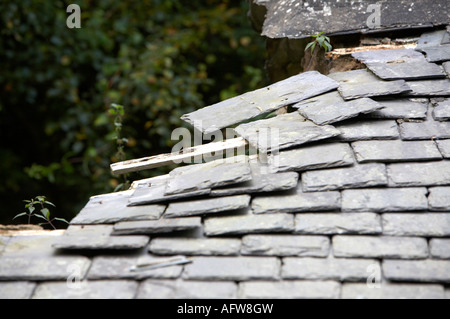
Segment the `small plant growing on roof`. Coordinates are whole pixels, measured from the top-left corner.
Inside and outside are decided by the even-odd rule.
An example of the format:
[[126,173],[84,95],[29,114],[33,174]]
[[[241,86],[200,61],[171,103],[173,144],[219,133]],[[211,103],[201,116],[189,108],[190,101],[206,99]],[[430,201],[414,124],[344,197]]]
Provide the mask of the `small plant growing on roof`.
[[332,51],[332,47],[330,43],[331,41],[329,37],[322,35],[325,33],[324,31],[314,35],[309,36],[315,39],[306,46],[305,51],[306,51],[311,48],[311,52],[313,55],[318,44],[319,50],[322,48],[325,50],[325,53]]
[[[37,196],[29,200],[24,200],[25,204],[25,209],[26,211],[19,214],[14,217],[13,220],[19,217],[24,216],[28,216],[28,225],[31,221],[31,217],[36,217],[45,221],[38,225],[50,225],[53,229],[57,229],[53,224],[54,221],[59,221],[69,224],[65,219],[56,217],[50,218],[50,210],[46,206],[51,206],[56,207],[54,204],[47,200],[45,196]],[[39,209],[39,213],[35,212],[37,207]]]

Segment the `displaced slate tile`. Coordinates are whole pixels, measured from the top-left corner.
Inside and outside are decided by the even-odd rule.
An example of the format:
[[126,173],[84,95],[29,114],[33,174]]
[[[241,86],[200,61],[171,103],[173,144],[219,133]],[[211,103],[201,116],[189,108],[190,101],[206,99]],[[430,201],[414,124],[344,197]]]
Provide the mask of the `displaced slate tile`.
[[393,50],[369,51],[353,53],[352,56],[361,61],[375,74],[379,77],[385,80],[396,80],[400,79],[409,80],[414,80],[434,78],[442,78],[446,76],[438,65],[428,62],[422,54],[411,49],[395,49]]
[[57,242],[52,246],[57,249],[78,250],[98,250],[102,249],[109,250],[128,250],[139,249],[145,247],[148,243],[150,239],[146,236],[79,236],[74,235],[70,236],[61,236]]
[[339,82],[340,86],[338,90],[345,100],[350,100],[360,98],[380,96],[393,95],[404,93],[411,90],[404,80],[392,81],[385,81],[377,77],[371,72],[367,70],[355,70],[351,71],[330,74],[329,77]]
[[441,62],[450,61],[450,45],[439,45],[441,46],[432,47],[428,47],[421,50],[425,53],[426,53],[426,59],[430,62]]
[[446,283],[450,282],[450,261],[442,260],[422,260],[418,261],[408,260],[383,260],[382,267],[384,276],[389,280],[394,281],[428,282],[441,282]]
[[244,282],[239,284],[239,298],[242,299],[338,299],[340,294],[340,283],[333,281],[287,281],[267,282],[261,281],[263,282]]
[[212,214],[220,212],[229,211],[235,210],[248,207],[250,202],[251,197],[248,195],[239,195],[237,196],[222,197],[189,201],[170,203],[166,210],[164,217],[169,218],[200,215],[205,214]]
[[382,230],[381,225],[381,219],[379,215],[374,213],[312,213],[310,214],[297,214],[295,220],[295,228],[294,232],[300,234],[321,234],[325,235],[342,234],[381,234]]
[[131,268],[136,266],[140,261],[144,259],[152,261],[165,260],[165,257],[145,256],[140,258],[131,256],[122,256],[118,257],[114,256],[99,256],[94,258],[87,278],[90,280],[103,280],[126,279],[132,279],[139,280],[147,278],[174,279],[178,278],[181,274],[183,267],[182,265],[176,265],[139,271],[131,271]]
[[170,177],[167,173],[167,175],[159,176],[146,180],[146,182],[138,185],[134,192],[129,199],[128,206],[143,205],[164,202],[186,198],[192,198],[204,195],[208,195],[212,191],[209,189],[204,189],[192,192],[187,192],[179,194],[171,195],[166,195],[165,192]]
[[328,237],[322,236],[305,236],[283,235],[247,235],[242,238],[242,247],[241,254],[244,255],[267,256],[291,256],[314,257],[327,257],[329,252],[330,244]]
[[421,51],[426,48],[431,47],[440,46],[444,38],[444,35],[448,32],[445,30],[439,30],[437,31],[433,31],[422,34],[418,41],[416,48],[417,51]]
[[249,144],[258,149],[263,153],[272,152],[304,144],[329,138],[336,136],[340,134],[333,126],[325,125],[323,126],[317,125],[310,121],[305,120],[298,112],[279,115],[269,119],[260,120],[253,122],[242,124],[235,128],[235,132],[247,140]]
[[80,279],[83,279],[89,268],[90,261],[87,257],[79,256],[60,256],[54,257],[42,256],[30,256],[26,257],[22,256],[8,256],[2,255],[0,258],[0,280],[36,281],[55,280],[61,280],[66,281],[69,276],[73,276],[74,270],[80,275]]
[[409,236],[432,237],[441,237],[450,236],[450,214],[442,213],[432,213],[414,214],[402,213],[400,214],[383,214],[382,216],[383,234],[390,236]]
[[162,219],[155,221],[151,220],[147,221],[120,222],[114,225],[113,235],[143,234],[166,233],[178,231],[193,229],[201,227],[201,217],[188,217],[186,218]]
[[303,173],[301,178],[303,187],[303,191],[307,192],[312,191],[318,191],[335,190],[349,188],[361,188],[375,186],[387,186],[387,181],[386,168],[384,164],[363,164],[347,168],[338,168],[322,170],[308,171]]
[[165,192],[166,195],[170,195],[201,190],[221,186],[229,185],[247,181],[251,179],[251,170],[246,156],[239,156],[225,159],[220,159],[206,163],[189,165],[176,168],[169,173],[170,177]]
[[450,122],[442,122],[429,120],[427,121],[417,123],[413,122],[406,122],[400,123],[400,132],[402,140],[419,140],[442,139],[446,139],[450,138]]
[[193,263],[186,265],[183,274],[183,279],[194,280],[246,281],[253,280],[275,280],[279,278],[281,263],[279,259],[274,257],[196,257],[192,257]]
[[286,213],[306,212],[317,211],[331,211],[340,209],[341,197],[339,192],[317,192],[303,193],[301,190],[301,184],[297,189],[296,194],[290,195],[259,197],[255,197],[252,201],[251,207],[254,214]]
[[407,95],[414,96],[450,96],[450,79],[442,79],[440,80],[431,80],[411,81],[407,82],[407,86],[408,85],[412,91],[407,93]]
[[380,268],[378,260],[366,259],[356,259],[334,258],[330,257],[326,258],[311,258],[307,257],[303,258],[295,257],[288,257],[283,258],[282,273],[282,279],[325,280],[352,281],[366,281],[368,277],[367,269],[372,266],[375,270]]
[[436,103],[436,105],[433,111],[433,118],[438,121],[446,121],[450,120],[450,99],[446,99],[444,100]]
[[443,156],[443,157],[447,159],[450,158],[450,139],[446,140],[437,140],[436,143],[438,147],[438,148]]
[[151,205],[143,207],[127,207],[128,200],[132,193],[132,191],[125,191],[125,192],[103,195],[92,197],[87,204],[76,217],[72,219],[71,224],[110,224],[121,221],[159,219],[165,210],[165,205]]
[[138,283],[134,281],[128,281],[124,280],[118,281],[107,280],[105,281],[85,281],[79,282],[71,286],[66,283],[68,282],[48,282],[38,285],[33,295],[33,299],[133,299],[136,293],[138,287]]
[[310,98],[335,89],[338,87],[338,83],[316,71],[299,74],[261,89],[241,95],[198,110],[188,114],[183,115],[181,119],[189,123],[199,130],[207,134],[239,123],[265,113],[269,113],[282,107],[288,105]]
[[31,296],[35,288],[36,284],[32,282],[22,281],[17,281],[13,282],[0,282],[0,299],[27,299],[31,298]]
[[419,186],[431,186],[450,185],[450,161],[440,161],[438,162],[416,163],[401,163],[388,165],[387,170],[390,187]]
[[142,282],[138,290],[137,299],[232,299],[236,298],[237,292],[237,284],[233,282],[221,282],[215,281],[211,282],[197,281],[182,281],[156,280],[149,279]]
[[278,214],[256,215],[250,214],[237,216],[217,217],[206,218],[204,222],[204,229],[207,236],[239,234],[264,233],[271,232],[271,233],[288,232],[292,232],[294,228],[294,216],[290,214],[283,214]]
[[360,141],[352,143],[353,150],[359,163],[374,162],[390,162],[422,160],[441,160],[442,157],[436,145],[433,141],[407,141],[393,140],[391,141]]
[[381,258],[404,259],[424,259],[428,257],[428,245],[427,240],[423,238],[407,237],[394,237],[354,236],[334,236],[332,240],[333,254],[335,257],[350,258]]
[[450,187],[434,187],[432,188],[428,188],[430,193],[428,197],[429,205],[429,209],[432,211],[450,211]]
[[368,189],[346,190],[342,191],[342,210],[349,212],[376,212],[399,211],[415,211],[426,210],[428,209],[427,192],[427,188],[404,188],[392,189],[384,188],[382,189]]
[[319,145],[306,147],[280,152],[279,154],[271,156],[269,159],[269,163],[274,170],[279,172],[288,171],[300,171],[323,168],[341,167],[353,165],[354,161],[353,153],[349,145],[345,143],[330,143],[332,144]]
[[238,255],[241,248],[241,239],[223,238],[156,238],[151,241],[149,248],[149,251],[157,255],[234,255]]
[[372,118],[389,119],[426,119],[427,115],[428,103],[428,99],[395,99],[397,100],[378,101],[384,108],[378,111],[368,114],[368,117]]
[[432,257],[439,259],[450,259],[450,239],[437,239],[435,238],[430,240],[430,252]]
[[342,291],[341,298],[344,299],[444,299],[444,291],[443,286],[431,284],[424,285],[416,284],[397,284],[383,283],[378,287],[370,287],[365,283],[347,283],[342,286]]
[[235,185],[222,188],[216,188],[212,190],[210,196],[225,196],[243,194],[247,194],[289,190],[297,187],[299,175],[295,172],[273,173],[270,172],[270,167],[259,162],[250,161],[252,179],[248,181],[235,186]]
[[370,121],[365,120],[359,121],[336,125],[336,128],[341,131],[341,135],[336,138],[343,141],[359,141],[363,140],[384,139],[396,139],[400,137],[397,124],[394,120],[382,120],[378,121],[368,120]]
[[332,92],[311,99],[300,102],[294,105],[293,108],[297,108],[299,113],[316,124],[320,125],[329,124],[355,117],[359,115],[373,112],[382,109],[384,106],[369,98],[365,98],[349,101],[345,101],[338,92]]

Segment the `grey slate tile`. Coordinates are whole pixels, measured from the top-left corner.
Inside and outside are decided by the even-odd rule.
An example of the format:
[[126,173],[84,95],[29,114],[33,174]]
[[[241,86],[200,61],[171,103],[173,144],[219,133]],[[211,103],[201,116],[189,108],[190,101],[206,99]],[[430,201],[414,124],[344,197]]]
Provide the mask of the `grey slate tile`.
[[312,142],[330,138],[339,135],[339,131],[332,126],[326,125],[323,126],[314,124],[314,123],[304,118],[296,112],[279,115],[269,119],[260,120],[240,125],[235,128],[235,132],[247,140],[250,145],[258,149],[263,153],[272,152]]
[[351,166],[354,162],[353,153],[349,145],[345,143],[331,143],[320,145],[310,146],[281,152],[277,155],[274,155],[269,158],[269,163],[274,170],[279,172],[288,171],[300,171],[323,168]]
[[263,164],[258,160],[257,162],[250,160],[252,179],[248,181],[235,186],[235,185],[222,188],[216,188],[212,190],[210,196],[224,196],[244,194],[260,193],[264,192],[283,191],[292,189],[297,186],[299,176],[297,172],[270,173],[271,168],[267,164]]
[[335,258],[311,258],[307,257],[303,258],[295,257],[288,257],[283,258],[282,273],[282,279],[325,280],[352,281],[366,281],[369,274],[367,270],[371,267],[376,269],[380,269],[379,261],[372,259],[357,259]]
[[143,234],[168,233],[170,232],[193,229],[201,227],[201,217],[188,217],[186,218],[162,219],[155,221],[151,220],[147,221],[143,221],[121,222],[115,224],[114,227],[113,235],[120,235]]
[[143,248],[148,244],[149,240],[148,236],[89,236],[74,235],[70,236],[61,236],[57,242],[52,246],[57,249],[78,250],[131,250]]
[[238,255],[241,248],[241,240],[233,238],[153,238],[149,247],[149,251],[157,255],[225,255]]
[[56,257],[57,255],[52,245],[60,240],[61,236],[59,235],[32,235],[30,236],[15,236],[10,239],[1,256],[5,256],[29,258],[39,257],[44,258],[49,258]]
[[328,237],[322,236],[305,236],[283,235],[247,235],[242,238],[242,246],[241,255],[268,256],[291,256],[314,257],[327,257],[329,253],[330,243]]
[[220,282],[214,281],[210,282],[204,281],[183,281],[157,280],[149,279],[142,282],[138,290],[137,299],[232,299],[236,298],[237,292],[237,284],[233,282]]
[[145,184],[138,184],[138,186],[130,197],[128,204],[130,206],[149,204],[164,202],[186,198],[193,198],[199,196],[206,195],[210,194],[211,190],[207,188],[196,191],[191,192],[187,192],[179,194],[170,195],[166,195],[165,192],[170,177],[167,173],[167,175],[159,176],[146,180]]
[[164,218],[171,218],[191,216],[206,214],[212,214],[220,212],[229,211],[235,210],[248,207],[251,197],[248,195],[238,195],[235,196],[212,198],[188,201],[170,203],[167,208],[164,214]]
[[450,185],[450,161],[440,161],[438,162],[416,163],[403,163],[389,164],[387,168],[389,183],[390,187],[421,186],[431,186]]
[[4,236],[0,236],[0,256],[1,256],[3,251],[10,239],[10,237]]
[[384,283],[380,285],[380,287],[373,288],[369,287],[364,283],[345,283],[342,287],[342,291],[341,298],[346,299],[444,299],[444,291],[443,286],[439,285],[429,284],[424,285],[418,284],[406,284]]
[[442,122],[429,120],[422,122],[406,122],[400,123],[400,132],[402,140],[418,140],[441,139],[446,139],[450,138],[450,122]]
[[340,294],[340,284],[335,281],[287,281],[269,282],[262,281],[260,282],[244,282],[239,284],[239,298],[242,299],[338,299]]
[[180,194],[180,193],[196,191],[243,182],[247,181],[251,179],[251,170],[246,156],[238,156],[230,158],[214,160],[210,162],[179,167],[176,168],[169,173],[170,177],[165,192],[166,195]]
[[450,120],[450,99],[445,99],[442,101],[437,102],[435,107],[433,111],[433,118],[438,121],[446,121]]
[[301,185],[299,185],[296,194],[290,195],[271,196],[263,197],[255,197],[252,201],[251,207],[254,214],[286,213],[306,212],[317,211],[331,211],[340,209],[341,201],[340,193],[335,191],[323,192],[315,192],[303,193],[301,190]]
[[133,299],[136,293],[138,286],[138,282],[127,280],[120,280],[115,281],[111,280],[107,280],[103,281],[83,281],[78,283],[74,286],[70,286],[65,282],[46,282],[38,285],[33,295],[33,299]]
[[406,84],[411,88],[412,91],[407,93],[407,95],[412,96],[450,96],[450,79],[442,79],[440,80],[432,80],[410,81]]
[[450,236],[450,214],[444,213],[429,213],[417,214],[399,213],[397,214],[383,214],[382,216],[383,234],[390,236],[409,236],[432,237],[443,237]]
[[427,240],[423,238],[407,237],[390,237],[386,236],[382,237],[368,236],[334,236],[332,240],[333,252],[334,257],[345,258],[380,258],[403,259],[424,259],[428,257],[428,245]]
[[186,121],[205,134],[240,123],[244,121],[265,113],[269,113],[280,108],[321,94],[335,89],[339,86],[335,81],[315,71],[300,74],[274,84],[268,87],[264,88],[235,97],[184,115],[181,118]]
[[376,212],[399,211],[420,211],[427,210],[428,206],[427,196],[427,188],[400,188],[394,189],[384,188],[382,189],[368,189],[346,190],[342,191],[342,210],[345,212]]
[[450,261],[442,260],[422,260],[418,261],[406,260],[383,260],[382,267],[384,276],[391,281],[400,281],[423,282],[441,282],[446,283],[450,282]]
[[432,211],[450,211],[450,187],[431,187],[433,188],[429,188],[429,194],[428,198],[429,204],[429,209]]
[[442,64],[444,65],[443,66],[445,71],[450,78],[450,62],[446,62]]
[[396,80],[400,79],[409,80],[413,80],[433,78],[441,78],[446,76],[438,65],[428,62],[422,54],[411,49],[395,49],[393,50],[369,51],[353,53],[352,56],[361,61],[375,74],[379,77],[385,80]]
[[307,192],[312,191],[318,191],[335,190],[349,188],[361,188],[375,186],[387,186],[387,181],[386,168],[384,164],[363,164],[345,168],[338,168],[322,170],[308,171],[303,173],[301,178],[303,187],[303,191]]
[[426,119],[427,115],[428,103],[428,99],[397,99],[393,100],[379,101],[377,102],[385,107],[378,111],[368,114],[368,117],[372,118],[389,119]]
[[348,100],[367,97],[371,97],[393,95],[404,93],[411,90],[404,80],[390,81],[385,81],[377,77],[371,72],[367,70],[356,70],[354,71],[350,71],[330,74],[329,77],[339,82],[340,85],[338,90],[344,99]]
[[235,281],[266,280],[274,280],[279,279],[281,263],[279,259],[274,257],[241,257],[237,258],[231,257],[193,257],[193,263],[186,265],[183,274],[183,279],[190,280],[206,280]]
[[430,247],[430,253],[433,258],[442,259],[450,259],[450,239],[439,239],[433,238],[435,239],[431,239],[429,243]]
[[146,256],[142,257],[124,256],[98,256],[93,259],[91,269],[90,267],[87,279],[92,280],[105,280],[128,279],[132,279],[139,280],[148,278],[169,279],[174,279],[179,278],[183,270],[183,265],[176,265],[139,271],[131,271],[130,269],[138,264],[142,258],[145,258],[152,261],[165,260],[165,257]]
[[0,282],[0,299],[30,299],[37,283],[32,282],[22,281],[11,281],[9,282]]
[[436,145],[433,141],[409,141],[393,140],[391,141],[359,141],[352,143],[353,150],[359,163],[374,162],[392,162],[426,160],[441,160],[442,156]]
[[295,233],[302,234],[321,234],[325,235],[342,234],[381,234],[382,230],[381,223],[381,218],[378,214],[372,213],[310,213],[312,214],[302,213],[295,216]]
[[250,214],[237,216],[215,217],[206,218],[204,222],[204,229],[207,236],[239,234],[266,233],[277,233],[292,232],[294,228],[294,216],[290,214],[283,214],[278,214],[256,215]]
[[365,98],[349,101],[345,101],[338,92],[332,92],[320,96],[297,103],[293,107],[298,109],[299,113],[316,124],[320,125],[329,124],[355,117],[359,115],[373,112],[382,109],[384,106],[369,98]]
[[165,205],[151,205],[143,207],[127,207],[128,200],[132,193],[132,190],[123,192],[92,197],[87,204],[74,219],[72,219],[71,224],[110,224],[121,221],[136,220],[142,220],[159,219],[165,209]]
[[396,139],[400,137],[398,128],[397,123],[393,120],[383,120],[377,121],[369,120],[363,120],[359,121],[336,125],[336,129],[340,130],[341,134],[337,139],[344,141],[359,141],[363,140],[384,139]]
[[430,62],[441,62],[450,61],[450,45],[446,44],[448,45],[442,45],[434,47],[428,47],[421,50],[426,53],[426,59]]
[[433,47],[441,45],[443,39],[446,32],[446,30],[440,30],[436,31],[433,31],[422,34],[418,41],[417,45],[416,50],[421,51],[426,48],[431,47]]
[[436,143],[438,147],[438,148],[443,156],[443,157],[447,159],[450,158],[450,139],[446,140],[437,140]]

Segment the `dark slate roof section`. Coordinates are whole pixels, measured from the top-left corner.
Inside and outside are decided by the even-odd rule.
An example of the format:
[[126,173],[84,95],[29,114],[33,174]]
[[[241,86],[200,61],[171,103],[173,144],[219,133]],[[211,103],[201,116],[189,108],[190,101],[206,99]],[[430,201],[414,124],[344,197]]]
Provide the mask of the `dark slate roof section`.
[[[262,35],[272,38],[304,38],[326,30],[330,35],[378,32],[392,30],[429,27],[448,24],[450,10],[448,0],[422,0],[418,1],[402,0],[377,2],[368,0],[350,1],[304,0],[305,1],[275,0],[270,1],[252,0],[258,4],[263,5],[267,8],[267,12],[263,27]],[[380,3],[380,26],[373,26],[368,22],[375,11],[368,6]]]
[[[442,67],[439,63],[424,61],[416,51],[382,52],[360,54],[361,59],[383,64],[384,71],[389,69],[392,56],[405,60],[408,68],[418,65],[414,78],[426,74],[426,80],[411,80],[411,76],[381,79],[378,71],[362,70],[333,74],[327,77],[314,72],[297,76],[264,89],[202,109],[184,117],[196,121],[203,120],[207,131],[250,120],[256,115],[287,105],[290,113],[240,125],[235,130],[252,144],[261,144],[257,133],[265,128],[278,129],[281,149],[262,148],[269,154],[238,156],[206,163],[181,166],[166,175],[135,181],[131,190],[92,197],[63,234],[53,232],[24,236],[0,236],[0,298],[405,298],[446,298],[450,293],[450,146],[449,81],[438,72],[422,72],[421,66]],[[368,288],[367,282],[371,274],[379,274],[379,288]],[[78,279],[68,283],[75,273]]]

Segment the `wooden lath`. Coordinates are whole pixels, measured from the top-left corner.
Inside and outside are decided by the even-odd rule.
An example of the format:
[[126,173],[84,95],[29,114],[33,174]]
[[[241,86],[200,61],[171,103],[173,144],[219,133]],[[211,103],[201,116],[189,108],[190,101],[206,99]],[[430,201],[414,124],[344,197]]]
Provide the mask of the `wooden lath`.
[[174,153],[169,153],[125,161],[115,163],[110,165],[112,172],[117,175],[149,169],[169,165],[174,163],[192,159],[196,157],[210,154],[214,152],[222,152],[247,146],[248,142],[240,137],[223,141],[205,144],[183,149],[182,151]]

